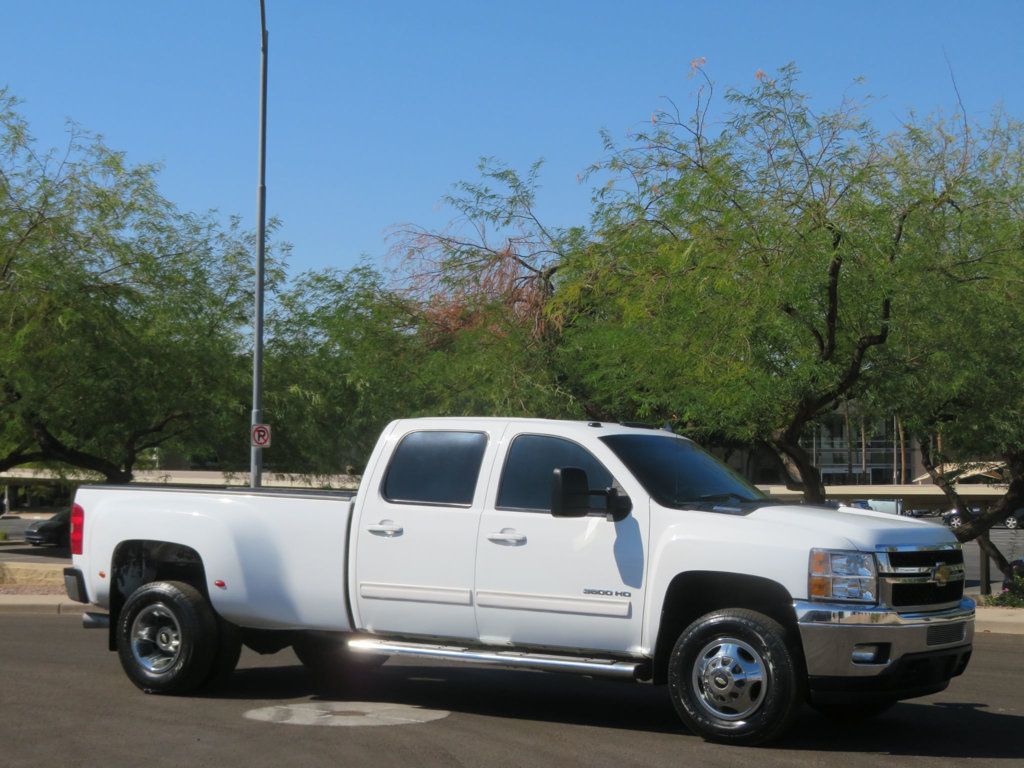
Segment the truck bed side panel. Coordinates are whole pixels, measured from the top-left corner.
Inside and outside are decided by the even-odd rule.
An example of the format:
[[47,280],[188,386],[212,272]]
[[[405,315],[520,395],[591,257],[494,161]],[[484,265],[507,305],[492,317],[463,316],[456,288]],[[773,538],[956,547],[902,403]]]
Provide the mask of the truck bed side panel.
[[175,490],[93,489],[82,489],[75,499],[85,508],[86,524],[85,554],[74,558],[76,567],[83,569],[91,601],[108,606],[114,552],[120,543],[133,540],[163,541],[190,547],[201,556],[211,602],[224,618],[246,627],[350,630],[345,584],[348,525],[353,502],[340,498],[205,492],[183,493]]

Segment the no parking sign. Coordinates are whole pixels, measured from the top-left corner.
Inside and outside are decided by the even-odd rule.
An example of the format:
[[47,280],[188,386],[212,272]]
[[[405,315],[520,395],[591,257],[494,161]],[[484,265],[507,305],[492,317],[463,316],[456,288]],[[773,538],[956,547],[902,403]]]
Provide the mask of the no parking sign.
[[271,428],[269,424],[254,424],[251,429],[251,443],[253,447],[266,448],[271,445]]

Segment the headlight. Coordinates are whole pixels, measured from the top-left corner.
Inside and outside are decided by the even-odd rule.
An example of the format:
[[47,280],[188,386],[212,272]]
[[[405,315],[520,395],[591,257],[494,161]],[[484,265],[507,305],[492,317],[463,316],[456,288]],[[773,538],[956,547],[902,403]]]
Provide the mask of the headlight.
[[832,600],[865,603],[875,603],[877,599],[877,573],[874,555],[866,552],[813,549],[810,554],[808,594],[812,600]]

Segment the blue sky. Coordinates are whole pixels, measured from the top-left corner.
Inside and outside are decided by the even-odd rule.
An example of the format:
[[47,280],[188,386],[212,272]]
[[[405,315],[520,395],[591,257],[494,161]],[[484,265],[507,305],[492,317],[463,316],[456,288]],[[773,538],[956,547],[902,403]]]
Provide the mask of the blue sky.
[[[268,153],[268,211],[284,220],[280,236],[294,244],[292,270],[350,266],[364,256],[378,262],[386,253],[385,233],[393,224],[412,223],[439,228],[452,216],[439,202],[459,179],[474,179],[478,157],[489,154],[523,170],[536,158],[546,159],[538,205],[542,218],[558,227],[587,222],[591,192],[576,175],[602,156],[599,128],[620,137],[647,120],[664,95],[685,103],[695,84],[686,78],[692,58],[705,56],[707,70],[720,87],[750,87],[757,69],[770,71],[792,60],[803,70],[802,87],[822,106],[834,104],[856,76],[866,78],[866,90],[882,100],[872,113],[882,128],[893,128],[906,110],[956,109],[945,58],[952,64],[968,111],[981,119],[998,103],[1024,117],[1024,58],[1021,54],[1024,2],[602,2],[327,2],[323,0],[267,0],[270,35],[270,99]],[[0,31],[0,84],[25,101],[22,110],[43,145],[60,144],[66,116],[99,133],[134,162],[161,162],[161,190],[182,208],[241,215],[249,227],[255,223],[259,41],[258,0],[93,0],[37,0],[5,3]]]

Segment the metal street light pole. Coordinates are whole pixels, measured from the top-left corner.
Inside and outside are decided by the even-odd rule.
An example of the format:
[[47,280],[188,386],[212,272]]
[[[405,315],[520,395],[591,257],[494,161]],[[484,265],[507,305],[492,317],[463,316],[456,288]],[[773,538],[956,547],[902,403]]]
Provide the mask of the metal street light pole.
[[[256,281],[254,318],[253,403],[251,423],[254,427],[262,422],[262,385],[264,310],[265,233],[266,186],[265,182],[266,160],[266,122],[268,35],[266,25],[265,0],[260,0],[261,36],[261,70],[259,123],[260,127],[259,142],[259,157],[257,247]],[[257,488],[261,486],[262,464],[262,448],[254,443],[251,447],[250,487]]]

